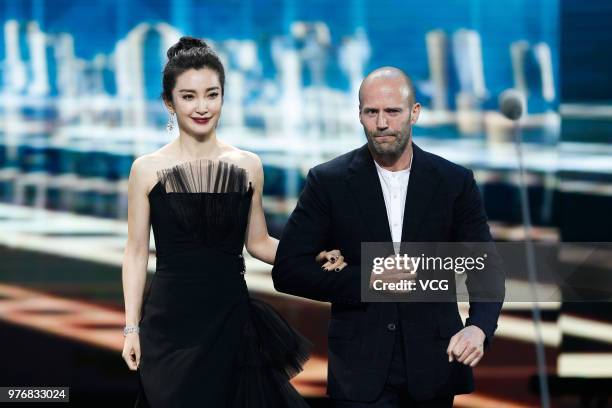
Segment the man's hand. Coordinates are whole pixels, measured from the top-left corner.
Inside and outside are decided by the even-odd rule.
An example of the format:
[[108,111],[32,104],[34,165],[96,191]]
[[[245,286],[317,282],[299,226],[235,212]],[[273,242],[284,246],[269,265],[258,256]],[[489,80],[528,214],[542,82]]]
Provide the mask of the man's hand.
[[471,325],[464,328],[453,336],[450,340],[449,345],[447,349],[447,353],[449,357],[449,363],[455,360],[471,367],[475,367],[484,355],[484,341],[486,337],[485,333],[479,328],[473,325]]

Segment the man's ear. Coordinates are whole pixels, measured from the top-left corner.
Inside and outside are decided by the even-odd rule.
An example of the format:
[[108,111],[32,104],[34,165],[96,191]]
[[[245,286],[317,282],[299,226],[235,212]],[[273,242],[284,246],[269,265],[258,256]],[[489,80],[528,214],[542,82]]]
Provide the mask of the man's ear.
[[418,120],[420,114],[421,108],[421,107],[420,103],[416,102],[413,106],[412,108],[411,117],[411,124],[414,125]]
[[362,124],[360,125],[364,125],[364,123],[362,119],[362,114],[361,107],[360,105],[358,113],[359,121]]

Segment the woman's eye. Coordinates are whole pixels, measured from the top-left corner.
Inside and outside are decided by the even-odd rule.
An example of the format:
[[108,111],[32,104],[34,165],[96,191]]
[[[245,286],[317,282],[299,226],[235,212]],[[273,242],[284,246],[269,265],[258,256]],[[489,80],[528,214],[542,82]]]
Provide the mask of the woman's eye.
[[215,92],[210,94],[209,93],[209,98],[213,99],[217,97],[218,95],[219,94]]
[[190,100],[194,97],[191,95],[186,95],[182,98],[186,100]]

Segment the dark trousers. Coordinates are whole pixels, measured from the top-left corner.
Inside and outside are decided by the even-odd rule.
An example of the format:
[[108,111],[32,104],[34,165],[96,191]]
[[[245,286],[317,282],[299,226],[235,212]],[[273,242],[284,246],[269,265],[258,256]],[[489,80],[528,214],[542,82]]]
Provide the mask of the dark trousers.
[[337,408],[451,408],[453,405],[454,395],[446,396],[424,401],[416,401],[410,398],[406,391],[407,387],[404,344],[402,336],[402,331],[398,324],[396,332],[395,345],[387,379],[383,390],[378,399],[372,402],[356,402],[345,400],[332,400],[332,407]]

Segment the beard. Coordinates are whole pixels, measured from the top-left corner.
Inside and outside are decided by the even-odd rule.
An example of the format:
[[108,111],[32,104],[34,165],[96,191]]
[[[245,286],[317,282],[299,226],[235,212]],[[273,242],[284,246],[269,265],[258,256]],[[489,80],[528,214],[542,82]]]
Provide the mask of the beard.
[[[375,131],[371,132],[366,129],[365,131],[368,144],[370,148],[379,156],[393,160],[398,158],[405,150],[411,138],[411,126],[396,133],[388,133]],[[391,136],[395,138],[392,142],[378,142],[376,139],[377,136]]]

